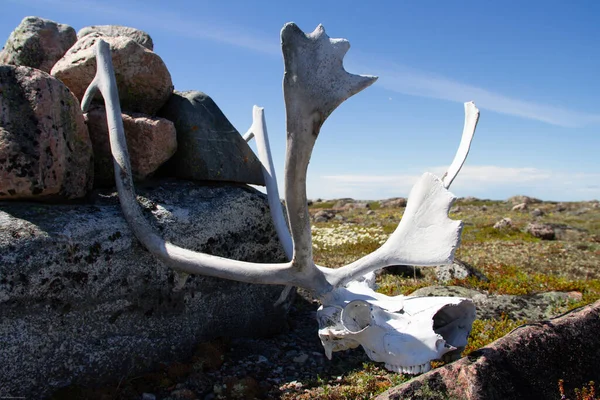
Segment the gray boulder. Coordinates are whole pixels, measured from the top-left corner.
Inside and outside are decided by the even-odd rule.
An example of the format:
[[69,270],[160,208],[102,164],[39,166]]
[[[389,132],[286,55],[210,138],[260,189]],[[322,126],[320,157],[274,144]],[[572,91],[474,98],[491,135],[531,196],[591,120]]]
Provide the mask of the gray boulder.
[[0,53],[0,64],[5,64],[30,67],[49,73],[53,66],[77,40],[76,32],[72,27],[49,20],[31,16],[24,18],[17,28],[12,32],[3,49]]
[[526,232],[530,233],[533,237],[539,238],[543,240],[555,240],[556,236],[554,228],[551,224],[537,223],[529,223],[526,228]]
[[513,320],[519,320],[536,321],[553,317],[562,312],[573,302],[581,300],[581,294],[577,292],[548,292],[529,295],[488,295],[475,290],[457,286],[429,286],[417,290],[409,295],[414,296],[440,296],[463,297],[472,299],[476,307],[478,319],[499,319],[504,315]]
[[136,42],[151,51],[153,51],[153,42],[149,34],[145,32],[135,28],[116,25],[94,25],[96,26],[83,27],[77,34],[77,39],[80,39],[87,35],[94,33],[99,33],[105,36],[112,37],[124,36]]
[[[185,359],[198,342],[217,337],[257,337],[279,333],[285,328],[290,299],[279,306],[273,306],[284,287],[241,283],[202,276],[190,276],[184,285],[178,274],[155,259],[132,235],[122,214],[116,194],[108,192],[93,195],[91,205],[46,205],[10,202],[0,202],[0,358],[0,395],[22,396],[38,399],[48,397],[53,390],[69,385],[97,385],[148,370],[154,363]],[[138,191],[145,214],[162,236],[171,242],[189,249],[240,260],[259,262],[284,262],[285,257],[269,217],[266,197],[253,189],[243,186],[202,187],[190,182],[169,181]]]
[[485,282],[490,280],[480,271],[473,266],[465,262],[455,259],[453,263],[449,265],[441,265],[436,267],[436,276],[439,281],[445,283],[451,281],[455,279],[465,279],[472,277]]
[[176,91],[157,115],[173,122],[176,128],[178,148],[174,156],[160,169],[165,175],[194,180],[225,181],[264,185],[261,164],[249,146],[211,98],[202,92],[194,91],[178,92]]
[[92,187],[93,175],[92,146],[78,101],[62,82],[40,70],[28,67],[7,65],[0,65],[0,199],[11,199],[60,200],[84,197]]

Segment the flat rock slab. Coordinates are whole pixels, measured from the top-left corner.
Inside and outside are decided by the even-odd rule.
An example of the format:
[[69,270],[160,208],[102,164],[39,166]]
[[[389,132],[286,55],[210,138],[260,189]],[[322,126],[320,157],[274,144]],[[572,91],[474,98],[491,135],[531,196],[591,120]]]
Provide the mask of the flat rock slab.
[[[198,342],[217,337],[257,337],[279,333],[285,328],[289,302],[274,307],[283,287],[242,283],[201,276],[190,276],[184,286],[178,290],[179,275],[152,257],[132,235],[122,215],[116,194],[98,192],[90,205],[46,205],[30,203],[0,202],[0,361],[0,396],[23,396],[34,399],[46,398],[56,389],[72,384],[91,386],[143,372],[159,361],[185,360]],[[137,190],[146,215],[163,237],[175,244],[190,249],[240,260],[259,262],[283,262],[285,257],[270,219],[265,195],[245,186],[222,186],[204,187],[188,182],[168,182]]]
[[378,396],[376,400],[425,399],[505,400],[519,399],[538,400],[559,399],[558,381],[563,378],[568,396],[573,395],[573,389],[581,387],[591,381],[600,382],[600,300],[593,304],[573,311],[560,317],[534,324],[525,325],[487,346],[453,363],[426,373]]
[[264,181],[261,164],[249,146],[212,99],[207,95],[198,91],[176,92],[175,91],[165,106],[158,112],[158,116],[168,119],[175,124],[178,146],[176,154],[160,169],[165,175],[195,180],[225,181],[264,185]]

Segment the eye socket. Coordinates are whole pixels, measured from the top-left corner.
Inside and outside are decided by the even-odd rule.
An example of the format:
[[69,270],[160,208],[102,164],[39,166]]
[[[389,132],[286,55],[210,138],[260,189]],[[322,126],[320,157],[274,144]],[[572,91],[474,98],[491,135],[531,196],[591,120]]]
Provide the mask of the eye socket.
[[342,323],[346,329],[353,333],[357,333],[370,326],[371,320],[371,306],[367,302],[360,300],[356,300],[347,304],[345,308],[343,309],[341,317]]

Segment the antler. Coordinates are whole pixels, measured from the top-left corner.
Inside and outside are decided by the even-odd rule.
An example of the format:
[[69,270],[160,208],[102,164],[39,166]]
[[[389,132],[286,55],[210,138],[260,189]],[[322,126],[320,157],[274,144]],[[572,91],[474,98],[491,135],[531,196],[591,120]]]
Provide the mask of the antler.
[[467,155],[478,117],[478,111],[471,102],[464,105],[467,113],[463,135],[459,150],[443,181],[430,174],[423,175],[411,192],[405,214],[397,229],[380,249],[344,267],[335,270],[315,265],[312,256],[312,244],[306,194],[306,176],[309,159],[323,122],[343,101],[375,82],[376,77],[350,74],[344,70],[342,60],[349,47],[347,40],[329,38],[320,24],[311,34],[304,34],[293,22],[284,26],[281,33],[285,67],[283,85],[286,108],[287,142],[285,174],[285,193],[291,237],[281,209],[274,168],[270,151],[263,109],[256,106],[253,111],[253,124],[244,139],[256,138],[264,175],[272,217],[290,263],[260,264],[231,260],[184,249],[167,242],[154,232],[138,206],[134,190],[109,46],[103,40],[98,40],[97,50],[98,71],[82,102],[82,109],[87,109],[95,92],[99,89],[105,99],[111,144],[115,165],[115,177],[124,214],[138,239],[154,254],[166,264],[180,271],[254,283],[296,285],[313,291],[320,297],[366,273],[392,264],[433,265],[450,263],[460,239],[461,222],[448,219],[448,210],[455,197],[446,189],[459,171]]
[[[469,329],[475,317],[473,305],[468,300],[438,298],[433,305],[412,297],[409,308],[402,297],[390,297],[376,293],[363,282],[357,282],[358,277],[388,265],[401,264],[430,266],[451,263],[460,239],[462,221],[452,221],[448,216],[449,209],[455,198],[447,189],[458,173],[467,157],[480,112],[472,103],[465,103],[465,125],[459,149],[446,174],[440,179],[429,173],[424,174],[413,188],[403,217],[396,230],[378,250],[344,267],[335,270],[314,265],[306,192],[306,175],[311,153],[324,121],[343,101],[375,82],[375,77],[350,74],[343,69],[343,58],[350,46],[346,40],[329,38],[320,24],[313,33],[305,34],[293,23],[283,26],[281,36],[285,67],[283,87],[286,110],[287,140],[285,171],[285,193],[290,231],[286,223],[280,203],[276,177],[270,150],[263,109],[254,106],[252,126],[244,137],[246,141],[255,138],[265,180],[271,215],[289,262],[276,264],[259,264],[232,260],[187,250],[167,242],[155,233],[143,215],[136,200],[109,45],[100,39],[96,47],[98,69],[96,76],[84,95],[82,109],[87,109],[95,92],[99,89],[105,100],[111,147],[114,159],[115,178],[123,211],[132,231],[147,249],[166,264],[178,271],[254,283],[287,285],[282,294],[284,298],[291,284],[310,290],[324,303],[318,312],[320,327],[319,334],[329,357],[333,351],[362,344],[371,359],[385,362],[388,369],[399,371],[424,371],[429,365],[428,361],[465,344]],[[429,350],[407,350],[408,358],[402,355],[405,343]],[[405,321],[406,317],[417,318],[419,324]],[[455,321],[443,328],[439,324],[443,321]],[[412,326],[413,332],[404,331]]]

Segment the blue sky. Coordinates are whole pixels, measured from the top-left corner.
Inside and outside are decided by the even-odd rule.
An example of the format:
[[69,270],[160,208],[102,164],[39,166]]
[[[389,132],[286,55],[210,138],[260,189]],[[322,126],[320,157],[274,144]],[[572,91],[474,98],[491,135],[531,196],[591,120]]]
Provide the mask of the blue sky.
[[262,1],[178,1],[0,0],[0,41],[4,41],[25,16],[34,15],[70,25],[77,30],[89,25],[112,24],[131,26],[150,33],[157,52],[170,70],[176,90],[200,90],[210,95],[242,134],[250,126],[252,105],[264,106],[273,154],[280,181],[283,174],[285,143],[285,117],[281,85],[283,70],[278,33],[285,22],[294,21],[307,33],[322,23],[330,36],[347,38],[352,45],[344,64],[349,72],[380,76],[376,84],[341,105],[323,126],[311,160],[307,184],[309,197],[375,199],[407,195],[416,178],[427,170],[441,175],[452,160],[460,139],[463,122],[463,102],[473,100],[482,112],[469,158],[451,189],[456,195],[500,199],[521,193],[549,200],[590,200],[600,196],[600,1],[508,1],[498,2],[464,1],[381,1],[377,2],[329,1],[270,2]]

